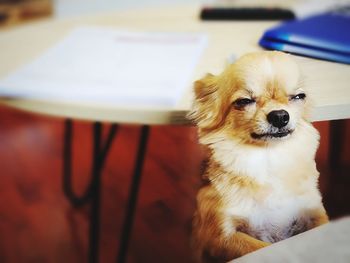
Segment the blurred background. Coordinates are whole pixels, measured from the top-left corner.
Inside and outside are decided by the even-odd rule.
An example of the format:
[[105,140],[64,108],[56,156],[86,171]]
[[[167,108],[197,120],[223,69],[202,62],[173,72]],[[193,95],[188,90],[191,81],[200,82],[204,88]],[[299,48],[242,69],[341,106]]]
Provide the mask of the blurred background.
[[[0,263],[35,262],[86,262],[89,206],[75,210],[63,196],[61,186],[62,162],[62,145],[64,120],[24,112],[0,105]],[[195,196],[200,184],[200,171],[204,154],[197,142],[196,128],[189,126],[157,126],[151,128],[150,140],[143,175],[134,229],[132,235],[128,257],[128,262],[191,262],[189,239],[191,219],[195,206]],[[121,126],[105,168],[103,178],[100,253],[100,262],[115,262],[116,253],[127,193],[132,171],[140,128],[132,125]],[[321,134],[321,142],[317,157],[317,165],[321,174],[320,187],[326,208],[332,220],[350,213],[350,120],[332,122],[318,122],[314,124]],[[105,11],[189,3],[189,0],[130,0],[126,1],[108,0],[13,0],[0,0],[0,34],[2,28],[13,27],[39,19],[50,17],[64,17],[105,12]],[[75,123],[74,152],[74,182],[77,192],[83,192],[90,176],[91,144],[91,123],[79,121]],[[339,148],[333,149],[330,134],[336,130]],[[341,127],[340,132],[335,126]]]
[[165,5],[189,3],[200,3],[200,0],[192,0],[188,1],[184,0],[109,0],[0,0],[0,23],[5,24],[13,24],[29,20],[30,19],[36,19],[47,16],[51,16],[59,18],[79,15],[94,14],[114,10],[118,10]]

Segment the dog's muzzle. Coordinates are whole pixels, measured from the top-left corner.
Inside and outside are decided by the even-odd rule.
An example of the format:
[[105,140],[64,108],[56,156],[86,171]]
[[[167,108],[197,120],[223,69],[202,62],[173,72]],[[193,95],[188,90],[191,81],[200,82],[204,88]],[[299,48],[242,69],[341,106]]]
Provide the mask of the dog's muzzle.
[[251,137],[254,139],[269,140],[267,139],[280,138],[285,137],[293,132],[293,129],[288,128],[287,124],[289,123],[290,117],[288,112],[284,110],[275,110],[270,112],[267,116],[267,120],[270,125],[270,129],[264,132],[258,133],[255,132],[251,133]]

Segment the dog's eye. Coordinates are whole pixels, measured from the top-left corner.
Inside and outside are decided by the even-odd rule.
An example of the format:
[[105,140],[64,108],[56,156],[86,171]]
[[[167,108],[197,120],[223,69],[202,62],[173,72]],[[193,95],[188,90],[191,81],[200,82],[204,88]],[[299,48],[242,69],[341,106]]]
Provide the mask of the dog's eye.
[[251,104],[255,102],[255,100],[247,98],[240,98],[233,102],[233,105],[238,108],[241,108],[247,105]]
[[304,93],[299,93],[299,94],[292,96],[291,96],[290,100],[304,100],[306,98],[306,94]]

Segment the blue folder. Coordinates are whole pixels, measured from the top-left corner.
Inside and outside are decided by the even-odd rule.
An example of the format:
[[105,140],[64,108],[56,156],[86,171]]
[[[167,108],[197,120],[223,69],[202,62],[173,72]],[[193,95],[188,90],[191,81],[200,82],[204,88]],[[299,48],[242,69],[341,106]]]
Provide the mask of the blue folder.
[[333,61],[350,64],[350,8],[342,8],[342,9],[322,14],[317,15],[307,18],[288,22],[273,28],[265,32],[259,42],[260,45],[268,49],[273,49],[306,56]]

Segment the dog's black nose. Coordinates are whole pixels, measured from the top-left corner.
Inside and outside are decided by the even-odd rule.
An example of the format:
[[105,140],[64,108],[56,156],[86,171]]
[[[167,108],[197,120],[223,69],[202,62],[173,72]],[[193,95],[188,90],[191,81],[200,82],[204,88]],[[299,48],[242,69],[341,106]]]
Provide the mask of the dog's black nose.
[[289,121],[290,118],[288,112],[284,110],[275,110],[277,111],[272,111],[267,115],[267,119],[269,123],[273,125],[274,127],[281,128],[287,125]]

